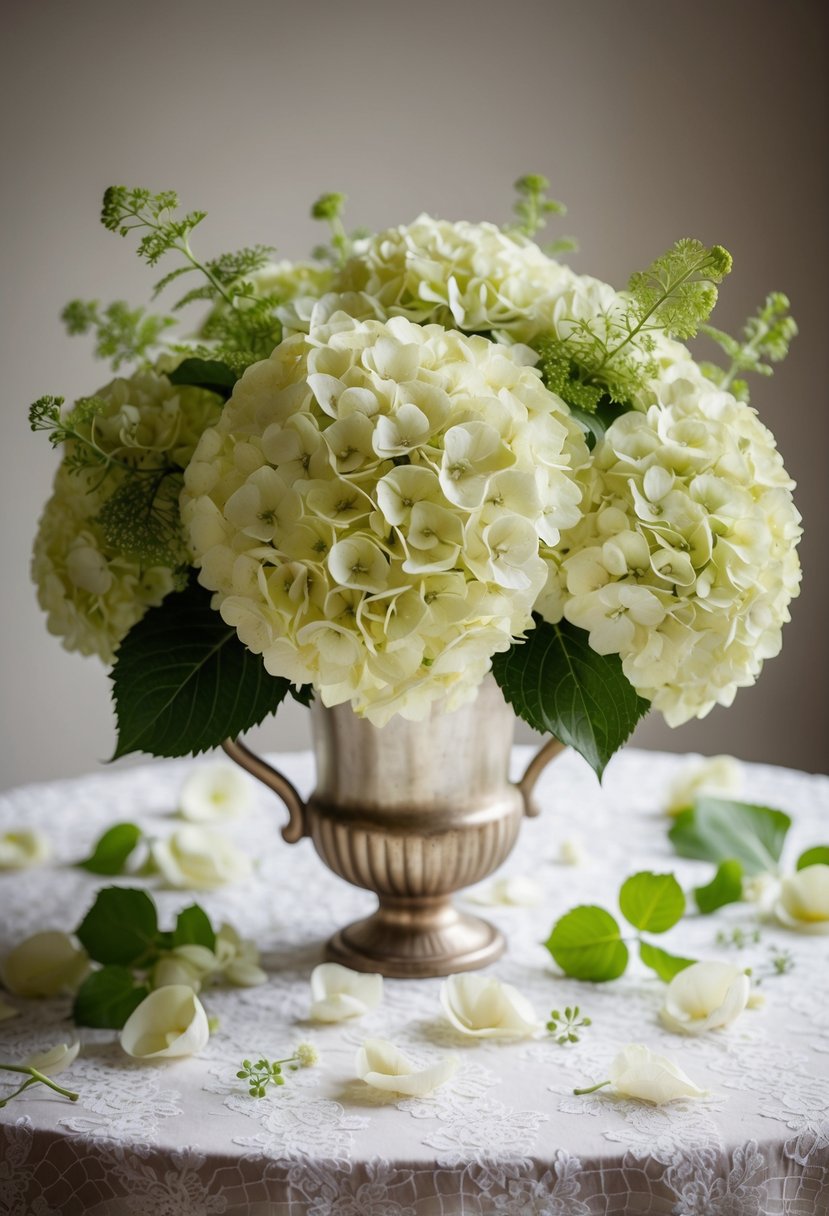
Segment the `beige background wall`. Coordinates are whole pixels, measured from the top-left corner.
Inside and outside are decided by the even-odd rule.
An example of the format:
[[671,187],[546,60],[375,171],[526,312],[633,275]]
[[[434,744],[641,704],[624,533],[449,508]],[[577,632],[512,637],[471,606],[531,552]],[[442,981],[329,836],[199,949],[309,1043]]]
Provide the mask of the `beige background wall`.
[[[111,181],[178,189],[186,203],[211,212],[200,239],[208,253],[254,241],[278,244],[283,256],[301,256],[319,234],[307,216],[309,203],[326,188],[348,191],[352,221],[377,227],[406,220],[423,208],[450,217],[507,219],[513,178],[525,171],[545,172],[571,209],[564,227],[582,240],[575,266],[619,283],[683,234],[726,244],[737,265],[716,316],[721,327],[735,328],[771,287],[790,293],[803,334],[775,379],[756,383],[753,402],[778,436],[809,531],[802,549],[806,581],[780,658],[770,663],[757,689],[741,692],[733,709],[673,733],[654,719],[636,735],[647,746],[737,754],[810,769],[826,770],[827,439],[826,20],[818,0],[695,0],[512,0],[501,3],[256,3],[15,0],[5,5],[2,88],[2,411],[0,425],[2,553],[2,712],[0,786],[87,770],[112,751],[107,675],[95,662],[67,654],[46,633],[27,576],[29,545],[55,463],[46,441],[26,429],[26,405],[42,393],[87,394],[108,377],[83,339],[67,339],[56,317],[71,296],[145,300],[151,279],[131,250],[97,225],[100,194]],[[264,735],[271,747],[303,746],[307,729],[302,712],[291,705]]]

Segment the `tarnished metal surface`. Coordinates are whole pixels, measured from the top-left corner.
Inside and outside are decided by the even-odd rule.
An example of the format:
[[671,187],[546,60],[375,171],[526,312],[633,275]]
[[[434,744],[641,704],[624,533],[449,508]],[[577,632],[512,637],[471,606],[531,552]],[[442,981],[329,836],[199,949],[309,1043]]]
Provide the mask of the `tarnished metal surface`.
[[501,934],[484,919],[459,912],[450,901],[453,892],[483,880],[505,860],[515,843],[523,814],[534,814],[530,798],[537,775],[562,746],[547,743],[516,786],[507,779],[515,718],[494,680],[488,676],[475,701],[449,714],[433,713],[421,723],[394,718],[382,729],[355,715],[348,704],[326,709],[316,700],[311,707],[318,785],[305,805],[284,777],[238,742],[226,741],[226,753],[277,792],[289,808],[290,821],[282,833],[289,842],[309,834],[321,859],[347,882],[377,892],[380,907],[374,915],[340,930],[328,944],[328,957],[351,967],[403,978],[442,975],[483,966],[498,957],[505,947]]

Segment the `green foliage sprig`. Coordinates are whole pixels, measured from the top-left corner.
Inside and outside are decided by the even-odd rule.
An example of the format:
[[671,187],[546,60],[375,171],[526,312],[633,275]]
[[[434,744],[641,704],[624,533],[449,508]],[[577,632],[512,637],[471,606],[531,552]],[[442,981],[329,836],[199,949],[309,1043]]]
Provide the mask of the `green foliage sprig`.
[[[608,911],[596,905],[581,905],[564,914],[555,924],[545,945],[555,961],[565,974],[573,978],[596,982],[605,982],[620,977],[625,971],[629,961],[629,951],[618,922]],[[620,887],[619,902],[622,915],[639,932],[661,934],[676,925],[685,912],[686,902],[682,889],[674,875],[643,871],[630,876]],[[673,955],[636,935],[641,961],[667,982],[695,960]]]
[[614,403],[628,403],[656,368],[651,355],[654,348],[654,334],[661,331],[680,340],[693,337],[708,318],[717,300],[717,286],[731,270],[731,255],[720,245],[707,247],[695,239],[685,237],[644,270],[633,274],[629,281],[627,295],[616,304],[601,310],[596,317],[571,319],[571,331],[564,340],[580,383],[601,388]]
[[159,928],[156,904],[147,892],[139,888],[108,887],[99,891],[91,907],[76,930],[76,935],[92,961],[102,965],[86,978],[77,992],[73,1008],[73,1018],[78,1024],[100,1028],[120,1029],[133,1011],[150,992],[149,973],[156,962],[175,947],[196,944],[213,951],[216,943],[216,934],[208,917],[200,905],[194,904],[180,911],[171,930],[163,931]]
[[354,242],[368,235],[368,229],[358,228],[348,233],[344,225],[343,217],[347,196],[340,192],[331,192],[322,195],[315,201],[310,210],[311,218],[328,224],[330,231],[329,243],[318,244],[311,253],[315,260],[329,263],[336,268],[343,267],[353,253]]
[[[520,233],[531,238],[546,227],[547,217],[551,215],[562,216],[566,214],[566,206],[559,201],[548,197],[547,193],[550,187],[550,182],[545,176],[538,174],[527,174],[517,179],[513,186],[518,196],[512,208],[518,222],[505,225],[506,231]],[[572,237],[562,237],[544,246],[545,251],[549,254],[574,251],[579,247],[577,243]]]
[[576,1031],[588,1028],[593,1024],[589,1016],[580,1017],[580,1006],[566,1006],[563,1013],[556,1009],[551,1010],[550,1019],[546,1024],[546,1029],[559,1045],[574,1044],[580,1041],[580,1036]]
[[205,302],[214,306],[201,332],[214,356],[252,362],[268,356],[281,339],[281,327],[273,309],[281,301],[276,294],[257,293],[249,277],[266,264],[273,250],[270,246],[256,245],[202,260],[192,251],[191,236],[208,214],[200,209],[178,215],[179,199],[174,191],[155,193],[143,188],[112,186],[105,192],[101,217],[104,227],[125,237],[134,232],[140,234],[137,253],[152,268],[164,257],[173,255],[182,261],[155,284],[154,297],[175,281],[195,271],[204,281],[187,292],[172,305],[175,312],[194,302]]
[[303,1067],[310,1067],[317,1063],[317,1051],[309,1043],[301,1043],[291,1056],[274,1061],[269,1061],[263,1055],[255,1062],[245,1058],[236,1074],[238,1079],[246,1081],[249,1087],[249,1095],[254,1098],[264,1098],[270,1086],[279,1087],[285,1085],[284,1065],[289,1071],[294,1072]]
[[142,308],[130,309],[126,301],[115,301],[102,309],[98,301],[84,301],[77,299],[67,304],[60,315],[69,335],[81,335],[92,331],[95,335],[95,353],[98,358],[109,360],[114,371],[126,362],[140,362],[146,359],[150,351],[158,345],[167,329],[176,324],[175,318],[165,315],[153,314]]
[[783,293],[776,292],[768,295],[764,303],[743,327],[744,342],[708,325],[701,326],[700,331],[718,344],[729,359],[726,369],[709,362],[700,363],[704,374],[722,389],[728,390],[740,400],[749,401],[749,387],[742,375],[747,372],[770,377],[773,373],[772,364],[780,362],[788,355],[790,344],[799,331],[790,313],[790,302]]

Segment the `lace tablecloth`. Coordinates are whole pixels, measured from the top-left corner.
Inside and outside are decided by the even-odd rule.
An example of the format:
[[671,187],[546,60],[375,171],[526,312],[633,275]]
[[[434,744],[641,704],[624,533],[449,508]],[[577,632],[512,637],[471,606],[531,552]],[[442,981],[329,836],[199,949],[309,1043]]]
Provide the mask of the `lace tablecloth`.
[[[63,1080],[82,1095],[75,1106],[38,1086],[0,1111],[0,1213],[192,1216],[219,1213],[332,1216],[609,1216],[618,1212],[690,1216],[817,1216],[829,1212],[829,965],[827,941],[763,925],[761,938],[740,949],[716,943],[717,931],[757,925],[751,905],[734,905],[711,917],[688,916],[659,943],[691,957],[726,957],[753,968],[767,1002],[725,1031],[691,1039],[668,1033],[656,1020],[664,986],[636,960],[618,982],[597,986],[561,979],[542,944],[558,915],[579,902],[597,902],[615,911],[619,881],[638,868],[673,869],[686,887],[708,881],[712,867],[674,857],[660,810],[666,785],[684,759],[628,749],[611,763],[602,789],[577,755],[565,754],[546,772],[538,789],[542,817],[528,822],[503,874],[531,876],[542,885],[542,903],[533,908],[497,907],[487,911],[509,935],[510,951],[491,971],[526,994],[540,1013],[577,1003],[593,1022],[577,1044],[561,1048],[549,1037],[515,1043],[464,1040],[440,1017],[439,980],[386,982],[383,1005],[358,1021],[322,1026],[308,1024],[308,976],[332,930],[373,907],[373,896],[345,885],[326,870],[307,841],[289,848],[279,837],[283,809],[262,789],[255,810],[226,829],[260,861],[255,882],[197,896],[216,922],[226,919],[260,944],[270,982],[254,989],[209,988],[203,1001],[220,1023],[202,1056],[166,1063],[133,1063],[122,1053],[113,1032],[82,1031],[83,1053]],[[76,926],[103,880],[71,867],[109,823],[130,819],[157,835],[171,830],[178,787],[195,762],[162,764],[17,790],[0,797],[0,827],[34,825],[51,837],[57,862],[43,869],[0,875],[0,952],[41,928]],[[671,1055],[711,1096],[660,1107],[614,1097],[610,1091],[575,1098],[572,1088],[604,1078],[617,1048],[634,1040]],[[418,1061],[451,1050],[463,1061],[454,1079],[425,1099],[404,1099],[371,1090],[355,1078],[355,1050],[369,1035],[389,1038]],[[829,778],[746,765],[746,795],[795,815],[785,858],[829,837]],[[0,1024],[0,1059],[18,1058],[71,1036],[67,1001],[31,1001],[22,1016]],[[260,1101],[234,1076],[243,1057],[284,1056],[297,1041],[311,1038],[322,1058]],[[304,793],[313,781],[310,755],[283,756],[282,765]],[[581,836],[587,856],[579,867],[559,863],[561,843]],[[155,890],[164,922],[193,895]],[[770,964],[772,946],[790,951],[794,968],[778,976]],[[529,749],[516,749],[518,771]]]

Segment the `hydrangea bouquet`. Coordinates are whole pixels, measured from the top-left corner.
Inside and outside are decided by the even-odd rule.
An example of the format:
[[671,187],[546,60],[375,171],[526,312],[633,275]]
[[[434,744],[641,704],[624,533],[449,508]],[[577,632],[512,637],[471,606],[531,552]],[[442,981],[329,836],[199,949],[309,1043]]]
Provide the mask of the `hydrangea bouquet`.
[[[469,701],[490,669],[519,717],[580,750],[598,772],[651,704],[674,726],[731,700],[781,647],[781,628],[799,584],[799,516],[775,441],[748,403],[745,372],[770,373],[796,331],[784,296],[771,294],[737,340],[705,324],[732,262],[725,249],[685,238],[631,279],[625,292],[569,268],[533,239],[560,205],[549,199],[543,177],[520,179],[514,221],[506,224],[438,221],[426,215],[375,235],[345,231],[342,195],[324,195],[312,210],[332,231],[312,262],[275,262],[265,246],[200,261],[190,242],[205,213],[179,214],[176,195],[116,187],[105,192],[102,221],[111,232],[139,236],[138,254],[151,266],[170,265],[155,293],[185,278],[194,285],[172,310],[200,301],[206,314],[191,339],[173,335],[174,316],[74,300],[62,314],[71,333],[94,333],[97,355],[133,369],[72,406],[46,396],[31,408],[32,429],[45,431],[63,455],[35,542],[33,572],[49,627],[68,647],[111,663],[120,755],[137,749],[164,756],[199,752],[249,728],[287,696],[350,706],[381,727],[395,714],[413,720]],[[698,361],[682,343],[701,332],[723,350],[722,366]]]

